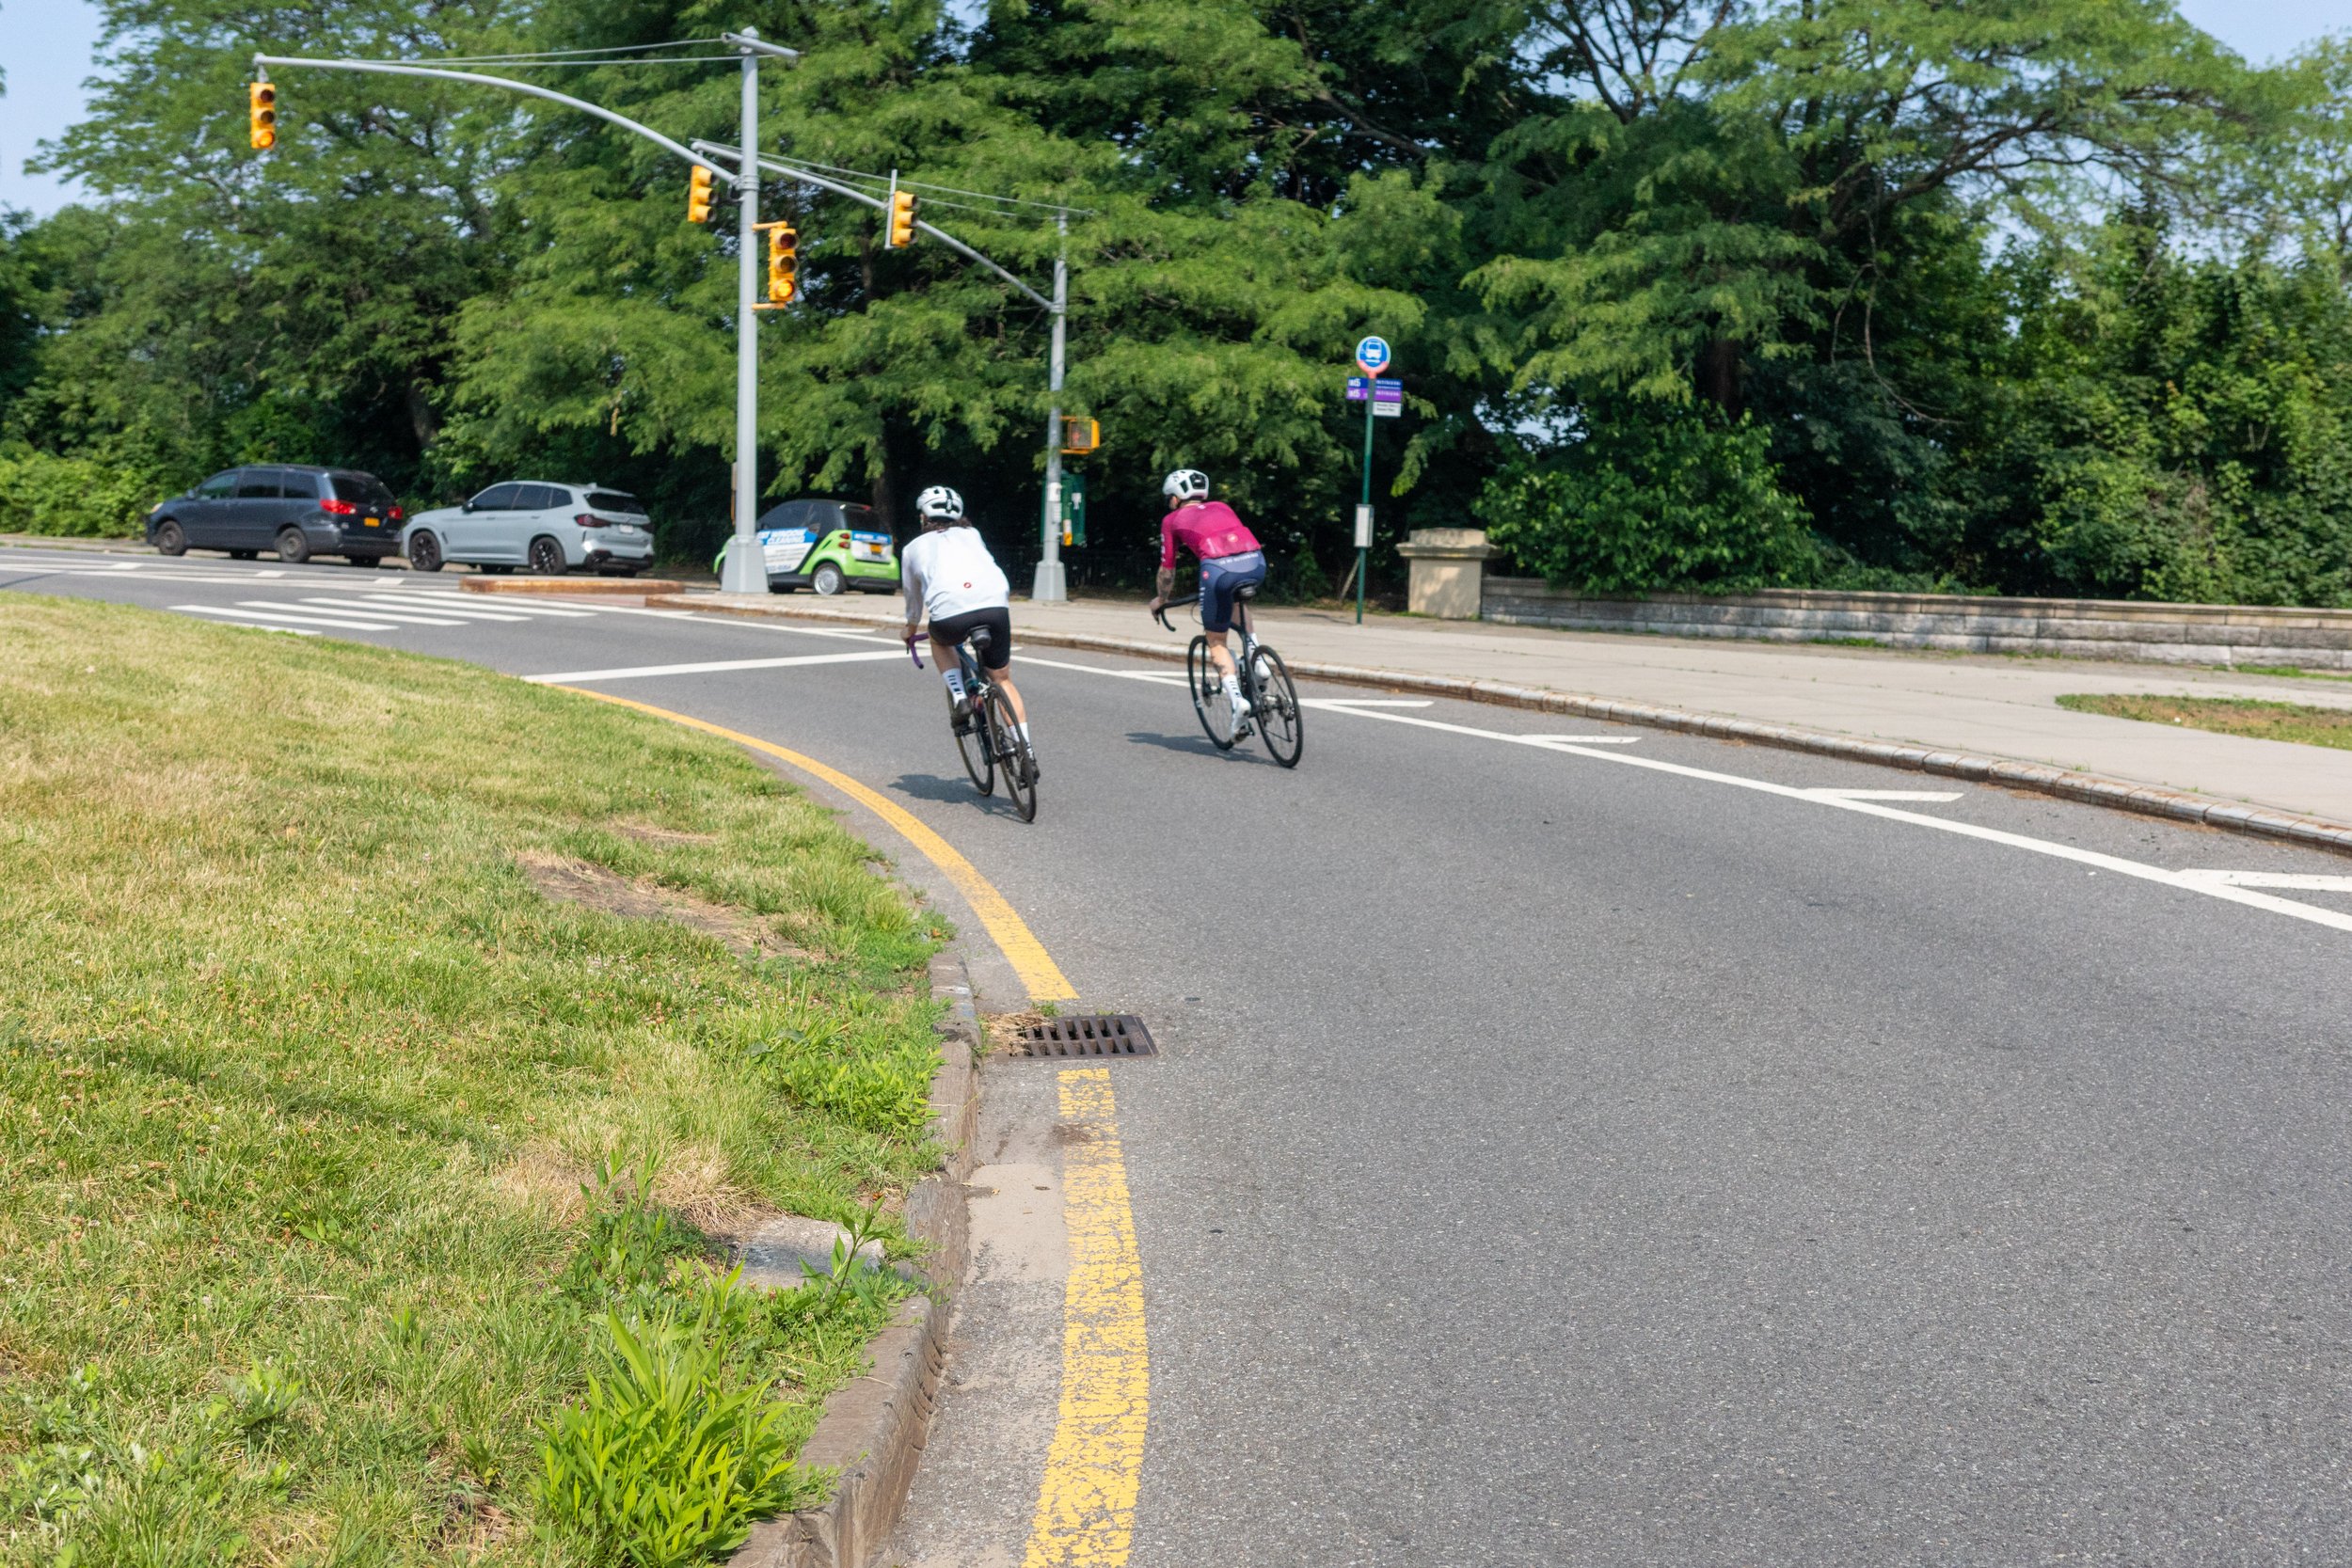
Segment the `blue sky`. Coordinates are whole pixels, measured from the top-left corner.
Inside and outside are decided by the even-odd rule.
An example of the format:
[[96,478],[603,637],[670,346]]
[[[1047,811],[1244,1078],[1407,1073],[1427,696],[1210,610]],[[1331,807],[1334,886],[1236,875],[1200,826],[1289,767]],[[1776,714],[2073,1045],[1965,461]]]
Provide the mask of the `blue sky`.
[[[6,72],[6,97],[0,97],[0,204],[46,213],[74,198],[76,192],[52,176],[25,174],[23,166],[40,141],[80,116],[83,101],[82,81],[90,74],[99,24],[97,8],[86,0],[0,0],[0,69]],[[2249,57],[2265,60],[2287,53],[2320,34],[2352,28],[2352,0],[2180,0],[2184,14]]]

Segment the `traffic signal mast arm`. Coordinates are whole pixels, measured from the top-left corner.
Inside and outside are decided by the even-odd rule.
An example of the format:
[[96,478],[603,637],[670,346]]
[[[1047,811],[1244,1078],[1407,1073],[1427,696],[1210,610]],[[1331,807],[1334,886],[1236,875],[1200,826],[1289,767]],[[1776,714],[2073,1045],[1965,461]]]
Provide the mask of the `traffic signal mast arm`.
[[[386,62],[266,55],[258,54],[253,56],[260,84],[267,82],[266,67],[297,67],[441,79],[498,87],[574,108],[631,132],[734,185],[740,182],[738,175],[712,160],[635,120],[583,100],[530,83],[471,72]],[[784,53],[771,44],[763,53]]]

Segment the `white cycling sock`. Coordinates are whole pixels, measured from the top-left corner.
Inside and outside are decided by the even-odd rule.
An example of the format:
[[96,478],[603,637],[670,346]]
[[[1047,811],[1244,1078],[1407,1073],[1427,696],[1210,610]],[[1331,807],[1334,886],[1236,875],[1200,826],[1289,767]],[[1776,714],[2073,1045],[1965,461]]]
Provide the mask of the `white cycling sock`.
[[1238,709],[1244,703],[1237,675],[1226,675],[1222,682],[1223,689],[1231,705]]
[[1031,737],[1028,724],[1025,722],[1016,722],[1015,727],[1016,733],[1021,740],[1025,744],[1030,742]]
[[964,685],[961,669],[952,667],[942,670],[942,676],[952,698],[961,699],[965,694]]

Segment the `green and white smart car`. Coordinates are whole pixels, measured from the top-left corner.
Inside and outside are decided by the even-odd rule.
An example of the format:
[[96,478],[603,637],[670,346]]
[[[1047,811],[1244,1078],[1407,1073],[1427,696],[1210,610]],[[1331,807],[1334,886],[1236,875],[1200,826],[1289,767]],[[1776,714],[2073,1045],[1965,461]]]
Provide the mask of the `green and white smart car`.
[[[778,504],[758,518],[756,528],[771,593],[787,593],[803,586],[823,596],[853,590],[892,593],[899,589],[899,568],[891,533],[868,506],[831,499],[800,499]],[[714,570],[723,575],[724,546],[714,561]]]

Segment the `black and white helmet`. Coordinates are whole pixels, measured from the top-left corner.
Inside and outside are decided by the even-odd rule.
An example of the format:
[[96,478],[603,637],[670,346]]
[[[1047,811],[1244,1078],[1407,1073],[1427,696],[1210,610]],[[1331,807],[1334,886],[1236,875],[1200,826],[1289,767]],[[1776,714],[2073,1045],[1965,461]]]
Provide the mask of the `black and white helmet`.
[[919,516],[927,523],[934,521],[959,522],[964,515],[964,504],[959,493],[946,485],[933,485],[921,492],[916,500],[916,509]]
[[1188,503],[1205,499],[1209,495],[1210,482],[1206,473],[1184,467],[1169,473],[1164,482],[1163,490],[1164,496],[1180,502]]

